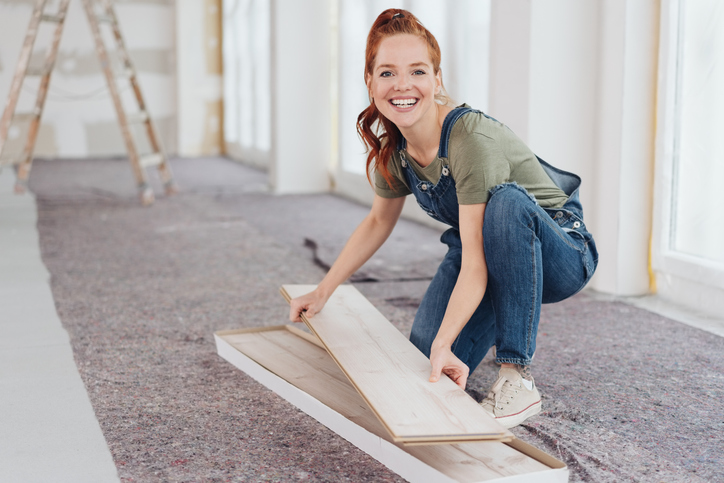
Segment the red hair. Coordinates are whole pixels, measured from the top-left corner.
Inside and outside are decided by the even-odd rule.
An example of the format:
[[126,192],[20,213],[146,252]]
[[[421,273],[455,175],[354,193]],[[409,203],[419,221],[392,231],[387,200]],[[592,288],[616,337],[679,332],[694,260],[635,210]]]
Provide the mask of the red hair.
[[[365,58],[365,82],[372,75],[378,50],[381,43],[385,38],[401,34],[409,34],[417,36],[426,42],[435,76],[440,71],[441,53],[439,46],[435,38],[411,12],[401,9],[387,9],[378,16],[371,28],[367,38]],[[372,99],[369,106],[359,114],[357,121],[357,129],[358,133],[367,147],[368,154],[366,164],[366,170],[368,181],[372,184],[370,177],[370,169],[373,165],[375,170],[380,172],[389,185],[393,187],[392,178],[388,168],[389,161],[402,135],[396,125],[380,114]],[[447,98],[442,87],[440,95],[436,96],[437,100],[447,103]]]

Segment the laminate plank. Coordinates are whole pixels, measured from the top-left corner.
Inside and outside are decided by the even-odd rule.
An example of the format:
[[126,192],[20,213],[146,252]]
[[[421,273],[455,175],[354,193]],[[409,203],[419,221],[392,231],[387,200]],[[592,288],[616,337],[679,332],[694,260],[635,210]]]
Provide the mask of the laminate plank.
[[[429,383],[430,361],[406,338],[352,285],[344,285],[337,288],[322,311],[310,320],[303,316],[303,320],[320,341],[388,431],[394,441],[416,444],[471,441],[511,440],[513,436],[485,412],[481,406],[451,380],[444,376],[436,383]],[[284,285],[280,291],[288,301],[315,289],[314,285]]]
[[328,407],[343,407],[345,417],[355,422],[377,436],[389,438],[388,433],[341,371],[331,359],[325,350],[307,341],[303,341],[296,335],[283,327],[272,332],[249,333],[221,336],[230,344],[261,365],[317,399]]
[[[517,440],[518,449],[506,443],[492,441],[457,444],[414,446],[391,442],[392,438],[326,351],[310,340],[294,333],[291,326],[279,326],[274,328],[265,328],[259,332],[245,331],[217,333],[218,337],[266,369],[322,403],[328,408],[390,444],[374,445],[374,456],[394,470],[404,472],[406,468],[401,468],[401,451],[436,471],[413,478],[422,481],[432,481],[438,472],[453,481],[464,482],[490,481],[505,477],[534,477],[536,481],[567,481],[567,470],[562,462]],[[346,434],[340,434],[350,440],[355,439]]]

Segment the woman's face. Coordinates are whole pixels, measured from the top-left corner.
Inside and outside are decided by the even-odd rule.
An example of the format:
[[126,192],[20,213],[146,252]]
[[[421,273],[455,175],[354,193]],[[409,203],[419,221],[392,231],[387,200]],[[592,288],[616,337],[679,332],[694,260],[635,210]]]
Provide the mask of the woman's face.
[[369,92],[379,112],[401,129],[412,128],[422,120],[437,119],[434,96],[438,93],[442,85],[440,73],[434,73],[426,42],[418,36],[407,34],[399,34],[384,39],[379,46],[372,74],[367,76],[367,84]]

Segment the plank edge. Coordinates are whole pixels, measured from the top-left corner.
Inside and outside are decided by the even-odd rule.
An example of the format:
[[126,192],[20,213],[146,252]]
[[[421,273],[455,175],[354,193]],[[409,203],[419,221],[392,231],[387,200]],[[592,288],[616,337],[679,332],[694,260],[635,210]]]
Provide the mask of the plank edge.
[[565,469],[567,472],[567,465],[562,461],[554,457],[532,445],[514,437],[511,441],[504,442],[503,443],[549,467],[556,469]]

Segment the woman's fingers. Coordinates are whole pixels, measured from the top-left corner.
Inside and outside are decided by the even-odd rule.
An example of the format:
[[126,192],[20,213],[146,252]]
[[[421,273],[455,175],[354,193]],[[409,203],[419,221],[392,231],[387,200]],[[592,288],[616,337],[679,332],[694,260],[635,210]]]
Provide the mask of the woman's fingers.
[[301,315],[303,312],[306,318],[310,318],[317,314],[324,305],[324,301],[319,296],[315,295],[315,291],[291,300],[290,305],[290,312],[289,319],[293,322],[302,322]]
[[293,322],[300,322],[301,320],[300,316],[301,312],[295,305],[292,300],[289,315],[289,320]]
[[433,363],[430,377],[429,381],[432,382],[437,382],[439,379],[442,372],[442,366],[438,364],[434,363]]
[[293,299],[290,303],[290,315],[289,317],[292,322],[302,322],[301,317],[301,313],[307,309],[306,305],[299,298]]
[[467,375],[468,370],[466,365],[465,370],[461,371],[457,370],[452,374],[447,374],[457,385],[465,390],[468,373]]
[[450,349],[443,350],[434,350],[430,359],[432,367],[430,378],[430,382],[437,382],[441,376],[441,374],[445,374],[459,386],[464,389],[468,378],[469,368],[459,359],[454,355]]

